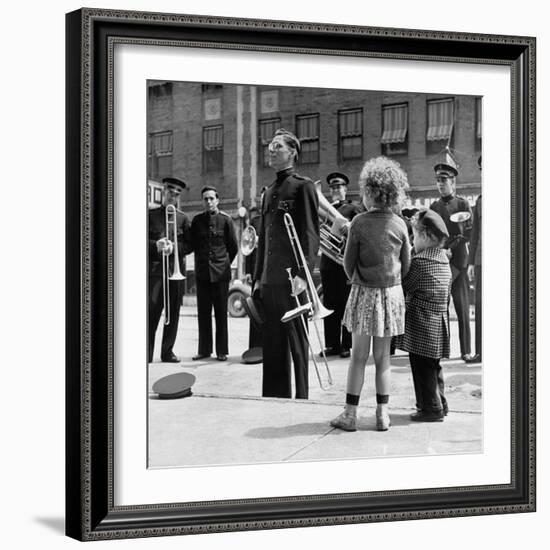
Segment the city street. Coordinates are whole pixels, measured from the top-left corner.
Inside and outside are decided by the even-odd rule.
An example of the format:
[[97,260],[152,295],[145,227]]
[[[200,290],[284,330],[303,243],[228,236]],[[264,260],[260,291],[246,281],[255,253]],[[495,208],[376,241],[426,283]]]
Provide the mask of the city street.
[[[482,452],[482,370],[480,364],[467,365],[460,358],[456,320],[451,322],[452,358],[443,361],[447,396],[451,410],[443,423],[412,423],[408,417],[414,410],[414,394],[407,354],[399,351],[392,359],[392,387],[390,399],[391,429],[386,432],[376,432],[375,425],[374,366],[370,358],[367,368],[360,406],[358,432],[350,433],[331,428],[328,422],[341,411],[344,401],[348,359],[329,358],[329,366],[334,385],[328,387],[326,367],[318,360],[321,378],[327,390],[321,389],[311,359],[309,377],[310,385],[309,400],[261,398],[261,364],[249,365],[241,363],[241,355],[248,347],[249,318],[229,318],[229,356],[227,362],[219,362],[214,358],[197,362],[190,359],[197,351],[198,336],[196,310],[192,304],[182,308],[175,353],[183,360],[178,364],[161,363],[156,352],[154,361],[149,367],[149,466],[153,468],[206,465],[390,456],[469,453]],[[161,399],[151,390],[154,383],[165,376],[180,372],[188,372],[197,377],[190,397],[175,399]],[[155,350],[159,350],[161,330],[158,330]],[[320,349],[312,328],[314,350]],[[322,323],[318,323],[320,331],[322,336]]]

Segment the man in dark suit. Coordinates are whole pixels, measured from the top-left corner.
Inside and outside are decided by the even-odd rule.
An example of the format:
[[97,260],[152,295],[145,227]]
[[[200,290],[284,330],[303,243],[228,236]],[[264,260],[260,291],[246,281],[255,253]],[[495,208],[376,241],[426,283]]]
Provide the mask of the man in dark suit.
[[[298,175],[294,167],[300,151],[300,142],[294,135],[281,128],[275,134],[269,146],[269,162],[276,174],[276,180],[266,188],[261,205],[262,218],[260,226],[256,266],[254,276],[255,287],[259,285],[264,314],[263,337],[263,364],[262,397],[291,398],[291,354],[294,364],[295,386],[295,398],[308,399],[308,360],[309,356],[307,335],[299,318],[283,323],[281,319],[285,313],[297,307],[291,292],[304,285],[306,277],[303,264],[298,267],[284,221],[284,214],[289,213],[293,220],[297,235],[308,267],[311,273],[316,261],[319,243],[318,198],[313,182],[308,178]],[[292,284],[289,279],[287,268],[291,268]]]
[[[467,199],[456,195],[456,178],[458,174],[458,170],[453,160],[449,157],[445,161],[434,166],[436,184],[441,197],[431,204],[430,208],[439,214],[444,221],[449,233],[449,238],[446,247],[453,276],[451,291],[454,306],[458,319],[461,356],[464,361],[471,361],[471,343],[469,305],[469,284],[467,271],[468,259],[468,243],[472,229],[471,208]],[[470,213],[470,219],[460,223],[450,221],[451,215],[457,212],[466,212]]]
[[[186,188],[186,184],[180,179],[172,177],[163,178],[163,202],[161,207],[149,211],[148,227],[149,239],[149,284],[148,339],[148,361],[152,363],[153,357],[155,335],[161,314],[164,308],[164,292],[168,291],[169,295],[168,304],[169,311],[164,312],[165,318],[169,317],[169,323],[164,325],[161,349],[161,361],[166,362],[179,362],[179,358],[174,354],[173,349],[177,335],[179,320],[179,313],[184,292],[184,280],[168,280],[168,289],[165,288],[166,281],[163,282],[163,254],[168,256],[169,273],[165,274],[165,278],[174,273],[175,266],[174,255],[176,244],[173,233],[173,228],[169,228],[170,235],[166,235],[166,206],[171,205],[177,207],[177,202],[182,190]],[[190,225],[189,219],[185,213],[176,210],[175,223],[176,227],[178,260],[180,271],[185,274],[185,255],[191,252]]]
[[[341,323],[350,290],[350,286],[342,265],[336,262],[325,254],[321,254],[320,271],[323,290],[323,303],[326,308],[333,310],[332,314],[324,318],[325,356],[339,355],[344,358],[350,357],[351,339],[351,334]],[[326,177],[331,195],[331,205],[346,218],[351,221],[355,215],[362,211],[361,207],[346,199],[347,189],[349,181],[348,175],[338,172],[333,172]]]
[[205,186],[201,192],[206,211],[193,217],[191,228],[192,245],[195,256],[195,269],[199,332],[198,354],[192,360],[198,360],[210,357],[213,343],[212,332],[212,306],[214,310],[216,329],[215,344],[218,361],[227,361],[228,347],[228,335],[227,304],[229,284],[231,277],[231,264],[238,252],[238,244],[232,219],[228,214],[219,210],[219,196],[215,187]]

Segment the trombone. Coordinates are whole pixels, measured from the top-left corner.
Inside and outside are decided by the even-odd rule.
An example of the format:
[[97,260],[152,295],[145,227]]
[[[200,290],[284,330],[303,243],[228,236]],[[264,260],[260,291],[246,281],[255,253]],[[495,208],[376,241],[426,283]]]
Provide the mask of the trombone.
[[[170,323],[170,297],[169,280],[183,280],[186,278],[181,273],[179,261],[177,233],[177,210],[174,205],[170,204],[166,206],[165,217],[165,241],[168,243],[173,243],[173,247],[171,251],[167,252],[166,246],[163,250],[162,255],[163,298],[163,303],[165,315],[164,324],[167,325]],[[170,276],[169,256],[174,253],[174,270]],[[173,233],[173,239],[170,239],[170,233]]]
[[[302,288],[293,288],[292,293],[296,301],[297,307],[285,313],[281,320],[283,323],[299,317],[301,320],[304,331],[312,357],[316,373],[321,389],[326,391],[328,389],[323,384],[311,342],[309,337],[306,323],[303,314],[309,312],[311,318],[313,322],[327,373],[329,386],[334,385],[328,364],[317,325],[316,320],[329,316],[333,311],[325,308],[321,302],[317,293],[300,243],[298,237],[292,217],[289,213],[284,213],[284,222],[298,268],[304,268],[306,279],[306,285]],[[298,295],[305,291],[308,298],[308,302],[301,305]],[[290,267],[286,269],[292,288],[293,286],[293,281],[291,273],[292,269]]]

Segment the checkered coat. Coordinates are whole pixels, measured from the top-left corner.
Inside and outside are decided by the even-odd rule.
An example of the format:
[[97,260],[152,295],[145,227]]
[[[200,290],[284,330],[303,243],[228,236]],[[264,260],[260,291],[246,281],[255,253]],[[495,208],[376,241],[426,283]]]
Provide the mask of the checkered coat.
[[412,259],[410,269],[403,282],[406,299],[405,334],[396,338],[396,346],[400,349],[419,355],[436,359],[450,356],[449,304],[452,276],[448,258],[443,249],[437,248],[428,248],[417,254]]

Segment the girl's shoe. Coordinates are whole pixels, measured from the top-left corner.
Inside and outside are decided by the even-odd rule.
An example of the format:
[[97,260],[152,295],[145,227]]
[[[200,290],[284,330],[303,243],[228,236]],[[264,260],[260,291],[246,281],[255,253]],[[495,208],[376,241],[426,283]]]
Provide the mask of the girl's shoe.
[[387,410],[376,410],[376,429],[379,431],[387,431],[391,424],[390,417]]
[[347,431],[357,431],[357,418],[356,407],[351,408],[350,406],[346,405],[344,411],[337,417],[330,421],[330,426],[337,428]]

